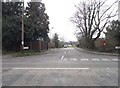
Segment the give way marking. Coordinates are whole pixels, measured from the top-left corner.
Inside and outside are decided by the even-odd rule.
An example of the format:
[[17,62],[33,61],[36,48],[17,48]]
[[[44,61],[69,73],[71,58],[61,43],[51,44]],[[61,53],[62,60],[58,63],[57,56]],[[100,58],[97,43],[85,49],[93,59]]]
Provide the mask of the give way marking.
[[86,67],[88,68],[11,68],[14,70],[89,70],[91,68]]

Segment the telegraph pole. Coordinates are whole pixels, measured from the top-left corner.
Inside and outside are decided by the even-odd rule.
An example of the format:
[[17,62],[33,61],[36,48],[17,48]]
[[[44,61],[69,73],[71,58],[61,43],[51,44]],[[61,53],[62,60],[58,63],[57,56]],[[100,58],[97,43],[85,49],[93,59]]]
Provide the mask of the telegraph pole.
[[22,39],[21,44],[21,50],[24,50],[24,0],[23,0],[23,4],[22,11],[22,28],[21,39]]

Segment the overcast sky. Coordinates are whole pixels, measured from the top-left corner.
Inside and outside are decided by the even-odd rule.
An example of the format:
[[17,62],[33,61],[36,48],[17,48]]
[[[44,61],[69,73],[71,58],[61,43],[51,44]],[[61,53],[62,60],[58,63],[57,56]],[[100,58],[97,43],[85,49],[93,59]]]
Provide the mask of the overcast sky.
[[76,30],[73,24],[71,23],[70,18],[71,17],[72,17],[75,11],[74,3],[75,4],[76,4],[80,1],[78,0],[42,0],[43,4],[44,2],[46,7],[46,12],[48,13],[50,21],[50,30],[51,28],[50,33],[51,37],[54,33],[58,33],[59,35],[59,37],[61,37],[66,41],[76,41],[75,30]]
[[[54,33],[58,33],[59,37],[63,38],[65,41],[77,41],[75,34],[76,28],[70,20],[70,19],[74,14],[76,9],[74,5],[76,5],[82,0],[43,0],[41,1],[45,4],[46,10],[47,15],[48,13],[50,23],[49,28],[50,26],[50,31],[49,36],[52,37]],[[110,2],[108,3],[114,2],[114,0],[107,0]],[[26,0],[24,1],[28,1],[30,0]]]

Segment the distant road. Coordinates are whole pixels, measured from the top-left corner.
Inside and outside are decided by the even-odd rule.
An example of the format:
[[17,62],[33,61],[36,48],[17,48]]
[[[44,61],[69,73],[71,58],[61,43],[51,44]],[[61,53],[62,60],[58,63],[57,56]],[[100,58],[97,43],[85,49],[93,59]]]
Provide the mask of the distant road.
[[73,48],[64,48],[60,49],[54,49],[46,54],[34,56],[22,57],[3,57],[3,75],[2,73],[3,79],[3,86],[117,86],[118,84],[118,57],[116,56],[99,55],[82,52],[77,50]]

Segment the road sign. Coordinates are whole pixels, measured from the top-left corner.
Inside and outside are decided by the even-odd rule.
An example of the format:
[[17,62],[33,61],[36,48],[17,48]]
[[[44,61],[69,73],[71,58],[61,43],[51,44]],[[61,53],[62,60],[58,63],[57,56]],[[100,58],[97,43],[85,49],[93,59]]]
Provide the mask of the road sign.
[[120,49],[120,46],[115,46],[115,49]]
[[22,49],[27,50],[29,49],[29,47],[25,47]]
[[106,41],[104,39],[102,42],[103,47],[104,46],[106,46]]

